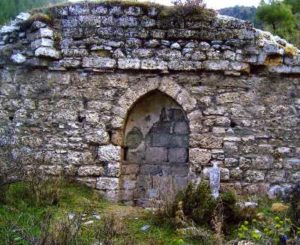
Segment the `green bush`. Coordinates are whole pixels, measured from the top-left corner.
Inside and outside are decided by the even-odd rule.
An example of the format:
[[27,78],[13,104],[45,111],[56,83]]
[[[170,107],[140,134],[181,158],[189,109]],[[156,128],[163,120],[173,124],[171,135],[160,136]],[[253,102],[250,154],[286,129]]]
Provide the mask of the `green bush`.
[[[198,185],[189,184],[186,189],[180,192],[177,196],[174,205],[174,215],[178,214],[178,207],[182,206],[182,210],[187,219],[191,220],[191,223],[195,223],[202,226],[213,227],[212,222],[216,208],[221,204],[222,206],[222,215],[224,224],[223,229],[228,232],[230,227],[237,224],[245,218],[240,208],[237,204],[237,197],[235,193],[231,191],[222,192],[218,199],[215,199],[212,197],[210,188],[207,182],[203,182]],[[182,203],[181,206],[177,204]]]
[[290,205],[289,211],[289,215],[295,225],[296,226],[300,227],[300,182],[293,187],[288,198],[287,198]]

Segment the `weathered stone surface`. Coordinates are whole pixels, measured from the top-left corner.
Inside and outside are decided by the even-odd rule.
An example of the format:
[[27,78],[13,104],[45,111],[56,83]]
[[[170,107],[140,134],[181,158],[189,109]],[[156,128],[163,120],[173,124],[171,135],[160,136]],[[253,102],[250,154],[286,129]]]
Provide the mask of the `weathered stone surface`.
[[100,146],[98,150],[98,156],[100,161],[109,162],[116,162],[120,160],[121,149],[119,146],[107,145],[105,146]]
[[222,148],[223,141],[222,137],[217,137],[211,134],[197,134],[195,135],[191,135],[191,145],[194,146],[199,146],[202,148],[212,149],[213,148]]
[[142,60],[141,63],[141,69],[150,70],[167,70],[168,66],[167,68],[167,62],[161,60],[147,59],[146,60]]
[[210,151],[202,149],[196,148],[191,148],[189,151],[189,158],[191,163],[197,165],[207,165],[210,161],[212,156]]
[[26,57],[23,55],[19,53],[12,55],[11,58],[12,61],[17,64],[21,64],[25,62],[26,61]]
[[121,69],[140,69],[140,60],[138,59],[119,59],[118,62],[118,67]]
[[96,188],[100,190],[117,190],[119,186],[119,179],[117,178],[110,178],[104,177],[101,177],[97,178]]
[[300,159],[298,158],[293,158],[289,159],[286,159],[286,161],[284,163],[285,168],[290,169],[296,170],[300,170]]
[[84,57],[82,62],[82,66],[88,68],[98,68],[107,69],[111,69],[116,67],[116,60],[110,58],[92,57]]
[[104,145],[109,143],[109,136],[107,132],[104,129],[100,128],[98,129],[90,129],[86,135],[86,137],[85,138],[88,143],[97,143],[101,145]]
[[[185,26],[161,16],[164,7],[142,7],[120,3],[98,3],[93,4],[78,3],[65,6],[55,6],[50,9],[53,19],[51,24],[36,20],[29,26],[27,22],[30,15],[22,14],[0,30],[0,146],[0,156],[7,146],[13,146],[12,156],[25,164],[41,160],[48,175],[66,174],[94,188],[98,179],[99,192],[115,200],[122,195],[120,186],[125,180],[124,201],[146,203],[145,199],[159,196],[159,192],[169,193],[170,183],[174,183],[179,190],[190,181],[200,180],[202,171],[215,162],[222,168],[222,187],[235,186],[239,191],[253,193],[269,191],[271,185],[287,187],[299,181],[299,114],[300,106],[298,81],[300,72],[299,50],[282,39],[269,33],[254,29],[249,23],[227,17],[213,16],[207,21],[186,18]],[[130,117],[132,111],[140,107],[135,116]]]
[[32,50],[35,50],[40,47],[53,47],[54,43],[52,39],[44,38],[40,38],[42,39],[38,39],[32,42],[31,45]]
[[81,176],[101,176],[103,173],[104,172],[103,167],[97,166],[83,166],[79,167],[78,171],[78,175]]
[[59,59],[60,55],[60,53],[56,50],[52,48],[48,47],[40,47],[35,50],[35,56],[40,57],[47,57],[57,59]]
[[253,183],[263,181],[265,179],[265,175],[264,172],[260,171],[253,170],[249,170],[247,171],[246,171],[245,175],[245,179],[247,182],[251,182]]
[[204,61],[203,64],[204,69],[211,70],[227,70],[229,67],[229,62],[224,60],[220,60],[216,61],[214,60],[210,60],[212,61]]

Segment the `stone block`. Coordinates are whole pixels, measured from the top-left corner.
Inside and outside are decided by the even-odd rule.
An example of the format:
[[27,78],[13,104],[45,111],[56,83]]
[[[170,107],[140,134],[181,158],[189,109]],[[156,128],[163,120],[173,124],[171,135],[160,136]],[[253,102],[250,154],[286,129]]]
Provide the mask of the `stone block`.
[[169,142],[169,146],[171,147],[188,148],[189,144],[189,136],[185,135],[179,135],[181,136],[175,135],[170,135]]
[[298,171],[289,176],[289,180],[293,182],[294,183],[299,183],[300,177],[300,171]]
[[140,63],[141,63],[139,59],[119,59],[118,62],[118,68],[121,69],[140,69]]
[[39,170],[41,170],[44,174],[49,175],[58,176],[62,174],[63,172],[63,167],[59,165],[41,165],[40,167],[39,165]]
[[260,182],[265,180],[265,173],[263,171],[253,170],[247,170],[245,173],[245,178],[246,182],[257,183],[255,182]]
[[241,180],[243,176],[243,171],[238,167],[233,169],[230,171],[230,177],[235,180]]
[[110,58],[94,57],[84,57],[82,62],[82,66],[86,68],[94,68],[111,69],[116,67],[116,60]]
[[196,147],[198,146],[202,148],[211,149],[215,148],[217,149],[221,149],[223,146],[223,138],[221,137],[217,137],[211,134],[191,134],[190,137],[191,137],[191,141],[190,145],[194,147]]
[[218,95],[216,99],[218,104],[233,103],[240,101],[240,97],[243,95],[239,92],[230,92],[228,93],[224,93],[220,95]]
[[54,35],[54,34],[53,30],[52,30],[48,28],[42,28],[37,31],[33,33],[29,34],[28,38],[33,41],[33,40],[43,38],[48,38],[53,39]]
[[168,150],[168,162],[173,163],[186,163],[188,159],[187,148],[171,148],[169,149]]
[[53,47],[54,43],[55,42],[51,39],[47,38],[40,38],[42,39],[33,40],[35,41],[31,42],[31,49],[34,50],[35,50],[40,47]]
[[187,177],[189,173],[188,165],[187,163],[185,164],[172,164],[171,169],[171,171],[170,175],[175,178],[178,177]]
[[102,175],[104,171],[103,167],[99,166],[83,166],[79,167],[78,171],[78,175],[81,176],[100,176]]
[[52,48],[48,47],[40,47],[36,49],[34,54],[35,54],[36,57],[46,57],[55,59],[59,59],[60,57],[60,53],[56,50]]
[[96,186],[97,178],[81,177],[77,177],[76,180],[81,183],[91,188],[96,188]]
[[124,190],[132,190],[136,188],[136,180],[125,179],[124,181],[123,179],[123,184],[122,188],[124,188]]
[[266,176],[267,181],[273,184],[276,183],[284,183],[286,178],[285,171],[283,170],[272,170],[267,173],[267,178]]
[[100,190],[117,190],[119,187],[119,179],[117,178],[102,177],[98,177],[100,178],[97,178],[96,188]]
[[167,162],[168,158],[167,153],[167,149],[163,147],[147,147],[145,154],[145,158],[147,163],[160,163]]
[[108,13],[108,11],[107,7],[101,5],[99,6],[98,6],[94,8],[91,10],[92,14],[97,15],[104,15]]
[[129,175],[131,174],[136,175],[139,171],[139,165],[137,164],[127,164],[123,163],[122,166],[122,174],[125,175]]
[[171,135],[170,134],[162,133],[152,133],[151,136],[151,146],[156,147],[166,147],[170,145],[171,137]]
[[288,169],[299,170],[300,170],[300,158],[288,158],[290,159],[285,159],[284,162],[284,168]]
[[210,161],[212,156],[210,151],[208,150],[196,148],[190,148],[189,151],[189,160],[192,164],[201,166],[203,165],[207,165]]
[[257,169],[271,169],[273,166],[274,160],[272,156],[264,155],[266,156],[258,156],[252,160],[252,166]]
[[221,60],[207,60],[209,61],[204,61],[203,64],[204,69],[209,70],[214,70],[212,71],[219,70],[228,70],[229,68],[229,61]]
[[108,177],[119,177],[120,175],[120,163],[109,163],[104,166],[104,175]]
[[106,145],[104,146],[100,146],[98,150],[98,156],[100,161],[111,163],[120,161],[121,151],[121,147],[119,146],[110,145]]
[[87,131],[87,133],[85,135],[86,142],[91,143],[96,143],[100,145],[104,145],[109,144],[109,142],[110,138],[108,134],[104,129],[100,128],[89,128]]
[[146,165],[141,165],[140,170],[140,175],[139,177],[143,179],[143,181],[148,183],[150,182],[147,182],[147,178],[144,177],[147,176],[148,176],[149,179],[149,176],[154,176],[156,175],[163,176],[163,170],[161,165],[156,165],[144,164]]
[[176,122],[174,128],[174,132],[175,134],[184,135],[189,133],[189,128],[187,123],[185,122]]
[[146,59],[141,61],[141,69],[148,70],[167,70],[168,66],[167,67],[167,62],[160,60],[150,59]]

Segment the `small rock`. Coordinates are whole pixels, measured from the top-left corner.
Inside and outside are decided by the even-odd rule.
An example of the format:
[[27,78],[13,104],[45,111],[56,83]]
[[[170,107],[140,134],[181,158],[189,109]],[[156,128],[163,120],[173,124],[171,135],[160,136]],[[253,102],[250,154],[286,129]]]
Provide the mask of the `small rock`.
[[94,219],[99,220],[101,219],[101,216],[97,214],[94,214],[93,217]]
[[75,214],[73,213],[69,213],[68,215],[68,219],[71,220],[73,220],[75,218]]
[[150,225],[144,225],[141,229],[141,231],[145,232],[149,230],[150,229]]
[[181,48],[180,44],[176,43],[174,43],[171,45],[171,49],[176,49],[180,50]]
[[90,225],[94,223],[94,221],[92,220],[89,221],[85,222],[84,221],[83,225]]
[[26,57],[23,55],[19,53],[17,54],[15,54],[11,56],[11,60],[15,63],[20,64],[24,63],[26,61]]
[[290,207],[286,205],[285,205],[282,203],[273,203],[271,209],[273,212],[284,212]]

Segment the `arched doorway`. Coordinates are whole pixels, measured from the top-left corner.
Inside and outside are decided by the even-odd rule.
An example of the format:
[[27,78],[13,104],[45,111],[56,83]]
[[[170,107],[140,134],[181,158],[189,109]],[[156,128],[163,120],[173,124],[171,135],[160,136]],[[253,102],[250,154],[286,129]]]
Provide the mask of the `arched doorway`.
[[189,125],[184,111],[180,105],[173,99],[167,95],[157,90],[147,94],[138,100],[130,110],[128,114],[124,130],[123,157],[121,183],[123,191],[123,200],[132,202],[137,205],[144,206],[149,206],[156,200],[164,199],[163,195],[170,195],[187,185],[188,169]]

